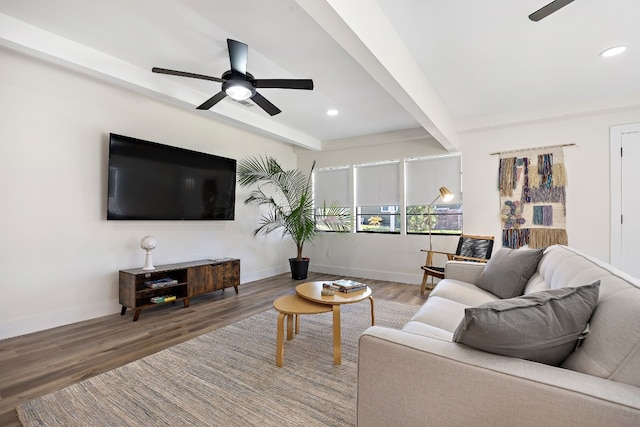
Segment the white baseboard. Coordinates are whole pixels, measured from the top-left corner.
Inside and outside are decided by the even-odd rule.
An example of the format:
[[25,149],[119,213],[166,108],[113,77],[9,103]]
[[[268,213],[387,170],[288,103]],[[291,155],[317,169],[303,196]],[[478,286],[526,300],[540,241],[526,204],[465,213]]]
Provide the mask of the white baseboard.
[[310,266],[310,271],[320,273],[359,278],[381,280],[405,283],[418,285],[421,284],[422,278],[422,274],[415,274],[392,272],[386,271],[370,270],[354,268],[337,267],[335,266],[312,263]]
[[241,283],[246,283],[264,279],[268,278],[285,273],[290,271],[288,265],[283,265],[279,267],[270,268],[258,271],[247,273],[243,273],[241,269]]

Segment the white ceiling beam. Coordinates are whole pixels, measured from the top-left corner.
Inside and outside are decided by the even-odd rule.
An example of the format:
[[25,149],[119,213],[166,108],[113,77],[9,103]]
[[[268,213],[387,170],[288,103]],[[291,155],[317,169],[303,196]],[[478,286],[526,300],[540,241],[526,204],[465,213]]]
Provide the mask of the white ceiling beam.
[[218,105],[215,111],[202,112],[194,108],[211,95],[191,89],[173,80],[153,73],[149,70],[138,67],[89,47],[38,28],[4,14],[0,14],[0,44],[13,49],[42,59],[144,94],[172,102],[198,114],[206,114],[250,131],[257,133],[307,149],[316,151],[321,149],[321,141],[317,139],[254,113],[234,103],[226,103]]
[[398,101],[403,108],[448,151],[459,151],[459,144],[454,119],[448,111],[406,46],[376,1],[366,0],[294,0],[302,8],[362,66],[384,89]]

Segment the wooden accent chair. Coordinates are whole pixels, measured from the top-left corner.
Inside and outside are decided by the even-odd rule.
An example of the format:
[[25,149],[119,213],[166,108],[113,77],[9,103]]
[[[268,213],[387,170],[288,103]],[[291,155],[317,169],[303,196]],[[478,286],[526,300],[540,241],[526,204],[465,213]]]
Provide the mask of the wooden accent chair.
[[451,253],[431,250],[420,250],[427,253],[426,258],[425,265],[421,266],[423,273],[423,278],[420,293],[424,295],[427,285],[427,278],[431,277],[430,290],[434,285],[434,277],[441,279],[445,278],[444,270],[444,266],[434,266],[433,261],[434,254],[446,255],[448,260],[470,261],[477,262],[486,262],[490,259],[492,252],[494,240],[494,236],[484,236],[464,235],[463,233],[460,237],[455,254]]

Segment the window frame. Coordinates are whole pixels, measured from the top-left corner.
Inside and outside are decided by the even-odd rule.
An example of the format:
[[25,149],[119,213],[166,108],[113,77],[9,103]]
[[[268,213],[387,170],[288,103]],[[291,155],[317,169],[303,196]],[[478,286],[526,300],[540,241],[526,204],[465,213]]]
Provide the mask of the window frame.
[[[313,175],[314,201],[314,213],[316,220],[316,229],[320,232],[334,232],[336,231],[317,228],[324,213],[315,193],[317,179],[322,176],[315,173],[338,171],[348,172],[339,182],[334,183],[332,188],[348,188],[347,197],[349,205],[341,207],[347,209],[352,220],[349,233],[391,234],[400,235],[454,235],[458,236],[462,234],[463,226],[462,169],[462,157],[460,152],[425,156],[339,166],[317,169]],[[449,160],[453,158],[457,158],[458,169],[452,174],[458,176],[458,184],[451,185],[451,190],[457,193],[451,203],[444,203],[439,198],[429,206],[429,199],[423,204],[409,204],[412,200],[416,201],[417,195],[410,196],[409,191],[413,185],[410,170],[408,163],[436,161],[443,159]],[[398,203],[394,203],[393,198],[385,195],[381,198],[375,199],[377,202],[388,201],[384,204],[359,204],[358,176],[359,168],[370,168],[397,165],[397,182],[388,188],[397,187]],[[413,231],[412,219],[420,215],[425,216],[427,212],[417,213],[411,213],[416,207],[425,210],[431,205],[435,211],[430,215],[437,218],[436,225],[430,230]],[[366,217],[379,216],[383,225],[379,231],[364,225],[369,221]],[[445,217],[458,217],[449,221],[450,224],[456,224],[456,228],[446,229],[436,226]],[[449,188],[446,184],[438,182],[438,186],[432,183],[431,188],[438,188],[443,185]],[[429,172],[416,174],[428,176]],[[374,174],[378,183],[380,178]],[[452,212],[445,211],[453,208]]]

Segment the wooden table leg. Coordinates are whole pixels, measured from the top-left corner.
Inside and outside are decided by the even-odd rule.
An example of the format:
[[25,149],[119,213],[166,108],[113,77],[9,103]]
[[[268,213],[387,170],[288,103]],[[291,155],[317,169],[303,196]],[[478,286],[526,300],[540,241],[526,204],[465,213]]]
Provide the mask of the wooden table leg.
[[277,322],[277,334],[276,357],[276,364],[279,368],[283,366],[284,348],[284,318],[285,314],[279,312]]
[[137,321],[140,315],[141,311],[141,309],[136,309],[134,313],[133,321]]
[[287,314],[287,340],[289,340],[293,339],[293,320],[294,322],[293,316],[295,315],[291,314]]
[[333,310],[334,364],[341,364],[340,317],[340,310],[339,305],[321,304],[306,300],[296,295],[285,295],[276,299],[273,304],[274,309],[278,311],[277,325],[276,350],[276,364],[279,368],[283,366],[284,352],[284,316],[287,316],[287,339],[294,339],[294,329],[296,335],[299,331],[300,314],[311,314],[326,313]]
[[340,313],[340,304],[332,304],[333,320],[333,336],[334,358],[334,365],[341,365],[341,336]]
[[370,299],[371,309],[371,325],[373,326],[375,325],[374,308],[374,300],[372,296],[370,296],[369,299]]

